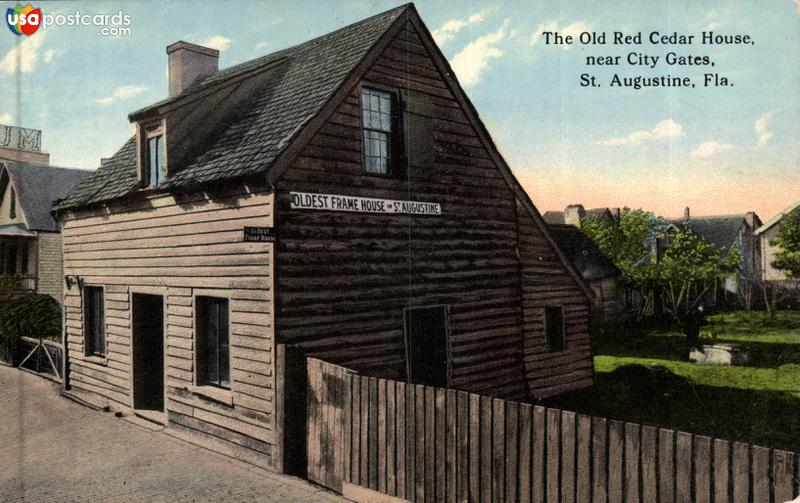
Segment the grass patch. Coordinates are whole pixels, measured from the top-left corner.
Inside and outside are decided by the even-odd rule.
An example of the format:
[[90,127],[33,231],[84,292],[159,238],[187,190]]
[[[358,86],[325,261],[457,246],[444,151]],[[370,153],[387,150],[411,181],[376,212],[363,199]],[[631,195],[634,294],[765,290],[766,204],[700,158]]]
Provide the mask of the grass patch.
[[751,350],[752,364],[748,367],[700,365],[684,361],[684,338],[680,330],[632,325],[602,332],[593,340],[595,355],[595,385],[591,388],[559,396],[547,401],[553,405],[596,415],[683,429],[692,432],[728,438],[775,447],[800,451],[800,318],[800,312],[780,313],[776,319],[765,319],[762,313],[732,312],[708,317],[702,331],[715,333],[716,342],[736,342]]

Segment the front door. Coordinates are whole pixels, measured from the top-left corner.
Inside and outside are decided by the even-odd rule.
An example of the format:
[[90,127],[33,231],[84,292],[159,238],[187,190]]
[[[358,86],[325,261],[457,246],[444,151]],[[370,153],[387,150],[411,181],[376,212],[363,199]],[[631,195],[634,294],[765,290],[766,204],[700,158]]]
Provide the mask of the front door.
[[405,317],[408,380],[415,384],[422,384],[441,387],[448,387],[447,315],[445,306],[410,308],[406,310]]
[[133,293],[132,298],[133,390],[134,409],[164,411],[164,318],[163,297],[158,295],[138,294]]

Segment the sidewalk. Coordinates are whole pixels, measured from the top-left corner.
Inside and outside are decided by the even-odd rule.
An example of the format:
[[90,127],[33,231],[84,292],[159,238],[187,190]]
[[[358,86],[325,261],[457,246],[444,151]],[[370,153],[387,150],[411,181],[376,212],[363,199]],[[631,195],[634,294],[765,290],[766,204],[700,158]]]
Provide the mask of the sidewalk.
[[0,502],[138,501],[191,502],[221,501],[274,502],[343,502],[347,500],[303,480],[274,474],[173,438],[160,431],[152,431],[106,413],[94,411],[61,397],[55,384],[28,373],[0,365]]

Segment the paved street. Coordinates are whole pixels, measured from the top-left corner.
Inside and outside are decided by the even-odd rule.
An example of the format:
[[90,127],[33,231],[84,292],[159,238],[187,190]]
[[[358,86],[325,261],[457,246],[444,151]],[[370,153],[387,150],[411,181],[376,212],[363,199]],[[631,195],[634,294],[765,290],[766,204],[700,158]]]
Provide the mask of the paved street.
[[55,384],[30,374],[0,365],[0,502],[139,501],[221,501],[276,502],[347,501],[300,479],[277,475],[214,453],[171,437],[160,431],[153,431],[107,413],[94,411],[59,396]]

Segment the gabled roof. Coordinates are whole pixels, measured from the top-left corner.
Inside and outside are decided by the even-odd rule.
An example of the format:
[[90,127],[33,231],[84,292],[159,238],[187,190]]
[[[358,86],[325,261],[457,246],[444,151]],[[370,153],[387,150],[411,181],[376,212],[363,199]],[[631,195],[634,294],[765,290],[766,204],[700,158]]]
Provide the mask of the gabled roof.
[[49,211],[55,201],[65,196],[71,189],[91,175],[91,171],[77,169],[48,166],[12,161],[2,161],[3,167],[0,177],[7,173],[11,184],[15,191],[22,213],[25,217],[28,229],[32,231],[59,231],[58,226]]
[[[193,85],[177,97],[168,99],[132,114],[134,116],[205,91],[210,88],[221,85],[249,72],[270,72],[268,84],[261,88],[246,111],[225,127],[198,157],[158,187],[169,190],[189,187],[219,180],[240,178],[266,172],[306,124],[317,115],[378,40],[410,6],[404,5],[296,46],[220,71]],[[119,151],[99,168],[94,175],[79,185],[54,209],[61,210],[80,207],[123,197],[137,190],[139,185],[136,169],[136,153],[135,138],[130,138]]]
[[786,216],[796,210],[800,209],[800,200],[784,209],[765,223],[755,231],[755,235],[759,235],[768,230],[772,227],[778,223]]
[[721,247],[727,252],[736,241],[742,228],[746,223],[745,219],[747,215],[726,215],[724,216],[698,217],[692,217],[688,220],[671,220],[670,223],[680,227],[688,228],[695,234],[699,236],[708,243],[717,247]]
[[593,240],[580,229],[572,225],[558,224],[550,224],[548,227],[553,238],[564,254],[587,281],[615,277],[619,275],[620,271],[609,258],[602,253]]

